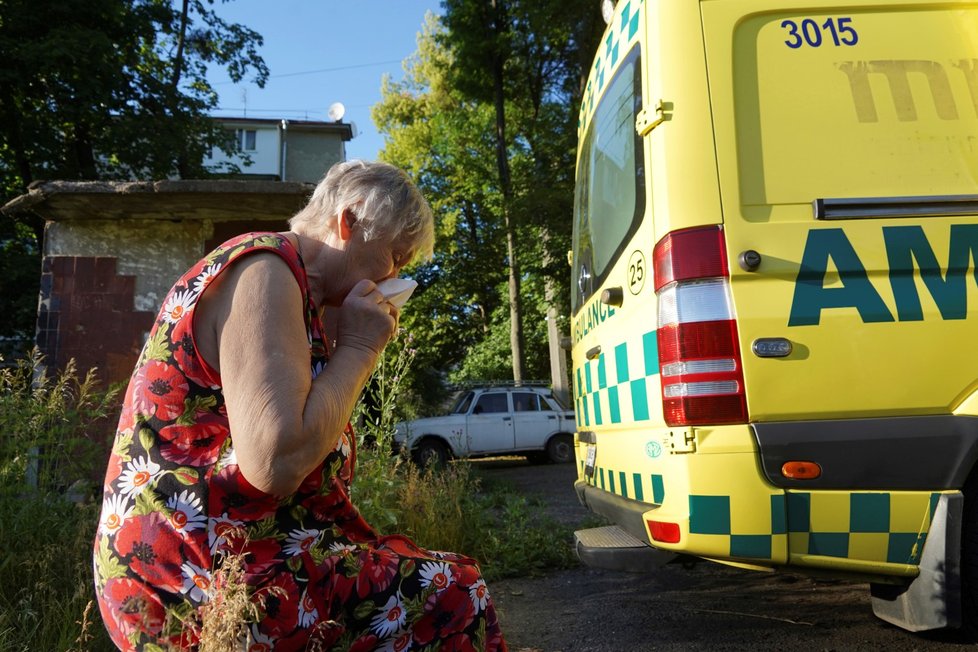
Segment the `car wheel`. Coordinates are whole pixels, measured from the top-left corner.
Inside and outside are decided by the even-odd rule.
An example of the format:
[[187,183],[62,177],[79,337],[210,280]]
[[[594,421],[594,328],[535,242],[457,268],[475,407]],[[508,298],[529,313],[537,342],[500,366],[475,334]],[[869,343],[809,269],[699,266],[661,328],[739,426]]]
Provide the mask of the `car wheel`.
[[444,467],[448,460],[448,452],[446,446],[441,442],[435,439],[426,439],[419,443],[413,453],[413,457],[416,464],[423,468],[440,468]]
[[547,444],[547,454],[551,462],[556,463],[567,463],[572,462],[574,458],[573,441],[570,435],[566,434],[559,434],[552,437]]

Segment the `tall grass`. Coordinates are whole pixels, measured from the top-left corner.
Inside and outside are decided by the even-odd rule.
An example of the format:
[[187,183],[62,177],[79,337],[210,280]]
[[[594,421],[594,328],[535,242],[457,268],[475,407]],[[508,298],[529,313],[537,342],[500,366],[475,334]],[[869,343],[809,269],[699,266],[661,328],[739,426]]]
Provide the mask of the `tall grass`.
[[561,568],[576,564],[571,545],[572,533],[567,527],[540,515],[527,497],[506,486],[483,487],[467,462],[458,460],[441,469],[420,469],[404,457],[391,455],[394,425],[405,414],[399,402],[400,382],[414,358],[413,339],[403,333],[401,339],[388,349],[354,414],[360,447],[356,477],[351,496],[368,522],[383,533],[404,533],[426,548],[462,553],[480,561],[485,576],[490,579],[538,572],[548,568]]
[[98,389],[93,371],[80,378],[73,364],[53,378],[45,372],[42,357],[36,352],[12,366],[0,369],[0,650],[112,650],[99,618],[92,587],[91,548],[100,508],[90,500],[105,449],[98,442],[98,432],[106,433],[105,419],[114,407],[115,394]]

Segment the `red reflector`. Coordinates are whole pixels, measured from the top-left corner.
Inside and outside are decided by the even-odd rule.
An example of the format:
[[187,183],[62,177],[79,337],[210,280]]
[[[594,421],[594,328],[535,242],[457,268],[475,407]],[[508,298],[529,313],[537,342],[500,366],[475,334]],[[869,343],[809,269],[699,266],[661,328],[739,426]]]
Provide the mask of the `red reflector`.
[[662,522],[647,520],[653,540],[665,543],[678,543],[680,540],[680,530],[679,525],[675,523]]
[[687,397],[667,398],[663,399],[663,410],[665,422],[670,426],[723,424],[744,423],[748,420],[746,403],[743,393],[737,394],[698,397]]
[[722,358],[740,358],[736,323],[732,320],[721,321],[684,323],[677,323],[661,326],[657,332],[657,344],[661,364],[683,360]]
[[657,291],[664,286],[672,282],[692,279],[728,276],[726,252],[723,233],[719,227],[706,227],[672,232],[661,239],[653,251],[654,289]]
[[821,476],[821,467],[817,463],[805,461],[790,461],[783,464],[782,469],[782,475],[787,478],[796,479],[815,479]]

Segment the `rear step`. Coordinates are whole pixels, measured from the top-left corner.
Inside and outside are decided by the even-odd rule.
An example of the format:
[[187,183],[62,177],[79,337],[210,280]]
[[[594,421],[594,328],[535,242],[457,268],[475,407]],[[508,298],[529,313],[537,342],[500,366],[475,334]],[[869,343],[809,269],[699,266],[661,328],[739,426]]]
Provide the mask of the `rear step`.
[[644,572],[652,571],[675,558],[675,553],[657,549],[638,539],[619,527],[614,525],[575,531],[575,546],[576,552],[581,561],[591,567],[610,570]]

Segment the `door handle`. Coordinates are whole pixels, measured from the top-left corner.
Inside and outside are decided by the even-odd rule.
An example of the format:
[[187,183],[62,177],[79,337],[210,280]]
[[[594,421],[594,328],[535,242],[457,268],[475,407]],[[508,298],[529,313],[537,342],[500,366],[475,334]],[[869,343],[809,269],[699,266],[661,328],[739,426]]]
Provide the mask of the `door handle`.
[[593,347],[586,352],[586,359],[591,360],[595,359],[600,356],[601,350],[601,346],[599,345],[594,347]]

